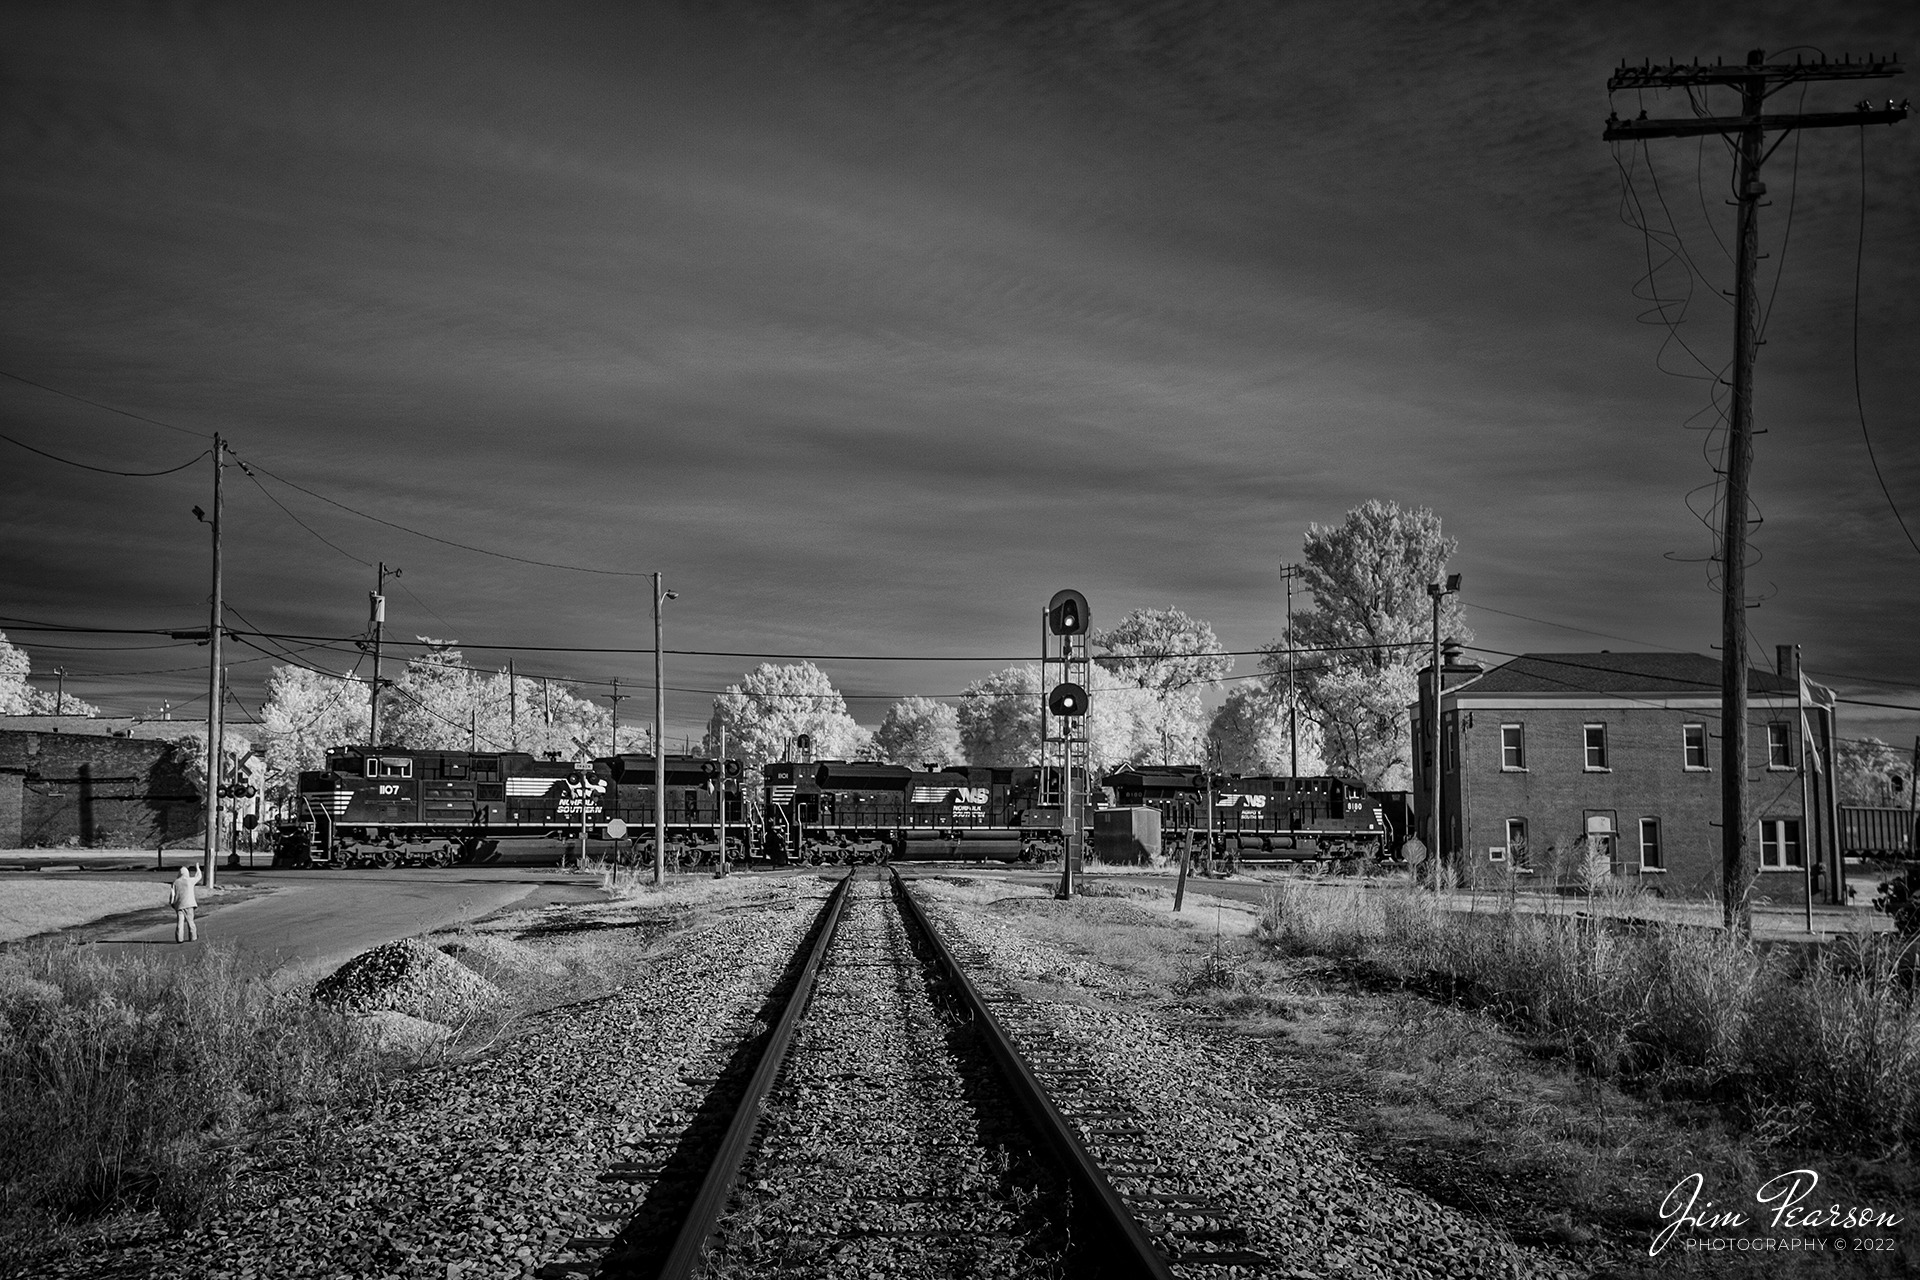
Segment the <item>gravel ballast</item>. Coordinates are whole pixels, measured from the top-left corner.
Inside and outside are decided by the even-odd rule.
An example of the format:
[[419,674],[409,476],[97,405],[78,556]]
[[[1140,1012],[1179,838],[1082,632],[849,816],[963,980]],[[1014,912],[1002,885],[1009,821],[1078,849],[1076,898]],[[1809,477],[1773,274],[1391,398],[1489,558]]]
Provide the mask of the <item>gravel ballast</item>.
[[[716,911],[679,930],[651,961],[624,959],[621,986],[611,994],[528,1016],[485,1056],[414,1071],[304,1140],[285,1136],[241,1169],[228,1209],[181,1237],[164,1239],[155,1224],[34,1269],[46,1277],[157,1276],[208,1280],[428,1276],[438,1280],[513,1280],[538,1273],[569,1274],[570,1242],[611,1237],[649,1194],[649,1183],[605,1176],[640,1151],[678,1143],[710,1085],[715,1054],[730,1054],[826,896],[821,881],[804,879],[754,882],[733,895],[744,909]],[[554,912],[527,933],[563,937],[569,929],[565,912]],[[615,927],[594,922],[589,937],[607,939]]]
[[[936,881],[913,885],[979,985],[1012,998],[994,1008],[1065,1113],[1100,1116],[1075,1122],[1079,1133],[1180,1275],[1259,1275],[1298,1277],[1572,1277],[1576,1271],[1551,1254],[1514,1243],[1501,1230],[1382,1175],[1356,1147],[1333,1103],[1258,1042],[1171,1025],[1155,1012],[1097,996],[1120,994],[1113,976],[944,891]],[[1078,987],[1094,999],[1049,998],[1024,984],[1040,980]]]
[[779,1081],[767,1100],[760,1138],[706,1274],[717,1280],[747,1280],[762,1276],[993,1277],[1056,1273],[1067,1251],[1067,1234],[1053,1221],[1064,1198],[1054,1173],[1031,1154],[1031,1142],[992,1065],[968,1031],[940,1009],[887,880],[862,876],[849,887],[851,895]]

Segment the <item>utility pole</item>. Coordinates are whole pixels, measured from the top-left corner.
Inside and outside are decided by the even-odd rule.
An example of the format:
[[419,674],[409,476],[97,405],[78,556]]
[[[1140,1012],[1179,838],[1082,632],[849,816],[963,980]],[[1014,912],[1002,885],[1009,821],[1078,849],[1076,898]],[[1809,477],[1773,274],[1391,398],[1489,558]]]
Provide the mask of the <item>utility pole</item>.
[[222,718],[223,686],[222,655],[223,620],[221,519],[223,510],[223,473],[225,444],[216,432],[212,449],[214,489],[211,521],[212,553],[212,588],[209,635],[210,652],[208,734],[205,791],[203,882],[208,889],[214,886],[218,852],[223,724]]
[[664,689],[661,612],[664,601],[677,598],[677,592],[663,590],[661,573],[653,572],[652,577],[654,640],[654,675],[655,697],[652,751],[655,766],[654,809],[655,822],[654,883],[661,886],[665,879],[666,800],[666,765],[664,747]]
[[1444,772],[1441,701],[1442,685],[1442,651],[1440,631],[1440,611],[1444,597],[1459,592],[1461,584],[1461,574],[1450,574],[1443,583],[1430,583],[1426,589],[1432,601],[1432,699],[1431,704],[1433,769],[1430,807],[1433,821],[1433,841],[1428,857],[1433,865],[1433,889],[1438,892],[1441,880],[1440,868],[1444,858],[1445,827],[1444,822],[1443,776]]
[[615,677],[612,681],[612,693],[606,696],[612,706],[612,746],[611,753],[617,756],[620,752],[618,744],[618,703],[632,696],[619,693],[619,680]]
[[1303,566],[1287,565],[1282,567],[1282,576],[1286,584],[1286,621],[1285,642],[1287,646],[1288,676],[1288,710],[1290,753],[1290,778],[1299,778],[1298,757],[1296,688],[1295,677],[1296,647],[1291,632],[1291,616],[1294,582],[1303,572]]
[[729,872],[726,830],[727,784],[726,727],[723,719],[719,726],[718,745],[718,766],[717,787],[718,795],[717,822],[719,873],[723,879]]
[[380,745],[379,708],[379,695],[381,687],[381,647],[383,635],[385,610],[384,583],[387,576],[397,577],[402,574],[399,568],[390,569],[381,561],[377,570],[377,591],[370,594],[370,619],[372,634],[373,679],[370,692],[370,732],[369,745],[376,748]]
[[1802,830],[1800,843],[1803,868],[1803,887],[1805,895],[1805,928],[1810,937],[1814,933],[1813,908],[1812,851],[1818,824],[1810,807],[1807,767],[1808,756],[1813,748],[1806,712],[1805,694],[1806,686],[1802,676],[1800,646],[1796,643],[1791,649],[1792,673],[1795,684],[1797,719],[1800,748],[1798,764]]
[[517,733],[517,686],[513,659],[509,658],[507,673],[509,678],[510,748],[517,751],[518,746]]
[[[1758,341],[1757,212],[1766,189],[1760,169],[1789,131],[1806,128],[1857,127],[1906,119],[1907,104],[1876,110],[1863,100],[1850,112],[1764,114],[1766,98],[1785,87],[1822,80],[1881,79],[1904,73],[1897,59],[1870,55],[1865,61],[1768,63],[1764,50],[1749,50],[1745,64],[1620,66],[1608,81],[1608,92],[1668,88],[1696,89],[1728,88],[1740,93],[1739,115],[1649,120],[1644,115],[1626,122],[1610,114],[1602,139],[1610,141],[1713,135],[1733,140],[1736,148],[1735,201],[1738,210],[1732,400],[1725,457],[1725,490],[1719,560],[1722,572],[1722,892],[1725,928],[1751,935],[1750,889],[1756,874],[1752,833],[1748,831],[1747,661],[1744,587],[1753,427],[1752,412],[1753,370]],[[1772,148],[1763,149],[1768,131],[1780,133]]]
[[56,716],[64,714],[64,678],[65,672],[64,667],[55,667],[54,672],[57,681],[56,704]]

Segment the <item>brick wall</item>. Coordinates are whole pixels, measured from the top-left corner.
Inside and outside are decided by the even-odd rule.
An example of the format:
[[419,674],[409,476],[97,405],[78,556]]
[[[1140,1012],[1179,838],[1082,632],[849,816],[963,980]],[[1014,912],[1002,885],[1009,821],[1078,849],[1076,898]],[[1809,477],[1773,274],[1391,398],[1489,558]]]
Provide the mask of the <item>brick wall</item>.
[[[1618,706],[1502,709],[1471,705],[1460,718],[1461,766],[1448,776],[1449,825],[1470,865],[1484,868],[1493,863],[1489,849],[1507,844],[1507,818],[1524,819],[1536,879],[1545,880],[1557,865],[1569,869],[1574,845],[1597,816],[1612,818],[1620,875],[1671,896],[1708,896],[1718,891],[1721,875],[1719,723],[1717,710]],[[1798,771],[1768,768],[1767,720],[1791,718],[1755,705],[1750,742],[1750,811],[1756,825],[1764,819],[1803,819]],[[1782,870],[1763,866],[1754,893],[1778,902],[1804,902],[1804,875],[1799,867]],[[1707,740],[1708,769],[1686,767],[1684,725],[1703,725]],[[1504,767],[1502,725],[1523,725],[1524,768]],[[1606,768],[1587,768],[1586,725],[1606,726]],[[1642,819],[1655,820],[1661,870],[1641,867]],[[1801,821],[1801,858],[1810,857],[1808,824]],[[1792,761],[1800,760],[1798,731],[1792,727]]]
[[80,734],[0,731],[0,780],[18,769],[20,792],[17,828],[8,821],[0,798],[0,840],[12,835],[9,844],[27,847],[75,844],[86,846],[153,847],[163,840],[176,843],[188,840],[202,831],[201,800],[184,776],[172,742]]

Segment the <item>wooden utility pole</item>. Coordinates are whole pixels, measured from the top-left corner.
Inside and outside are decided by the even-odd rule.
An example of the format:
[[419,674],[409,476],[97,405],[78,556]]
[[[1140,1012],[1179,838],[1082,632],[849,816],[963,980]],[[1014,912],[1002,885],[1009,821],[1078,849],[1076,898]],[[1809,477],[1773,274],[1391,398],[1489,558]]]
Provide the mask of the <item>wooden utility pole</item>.
[[1299,775],[1298,763],[1296,667],[1296,647],[1291,632],[1291,616],[1294,582],[1304,571],[1302,566],[1286,565],[1281,569],[1286,585],[1286,629],[1284,633],[1287,650],[1288,700],[1288,717],[1290,752],[1290,777],[1297,779]]
[[209,634],[210,654],[208,732],[205,791],[203,883],[211,889],[215,881],[219,833],[219,795],[222,781],[223,697],[222,649],[223,623],[221,518],[223,510],[223,473],[225,444],[216,433],[212,450],[214,487],[211,522],[212,552],[212,587]]
[[1738,213],[1732,399],[1725,456],[1725,490],[1719,563],[1722,571],[1722,738],[1721,761],[1723,847],[1722,888],[1725,927],[1751,934],[1750,889],[1757,873],[1752,835],[1748,828],[1747,661],[1744,586],[1752,447],[1753,367],[1758,341],[1758,306],[1755,273],[1758,256],[1757,212],[1766,189],[1759,172],[1773,149],[1763,149],[1767,131],[1784,133],[1799,128],[1855,127],[1904,120],[1907,104],[1876,110],[1863,100],[1852,112],[1764,114],[1767,97],[1793,84],[1824,80],[1887,78],[1904,72],[1896,59],[1870,56],[1864,61],[1767,63],[1764,50],[1751,50],[1744,64],[1620,66],[1607,82],[1609,91],[1673,88],[1695,89],[1730,88],[1741,94],[1739,115],[1651,120],[1608,118],[1604,141],[1712,135],[1733,139],[1736,150],[1735,196]]
[[619,692],[619,680],[615,677],[612,681],[612,693],[607,696],[612,708],[612,740],[611,753],[616,756],[620,753],[618,742],[618,727],[619,723],[618,703],[626,699],[632,695],[624,695]]
[[402,576],[399,568],[390,569],[381,561],[377,569],[377,589],[370,597],[370,619],[372,635],[373,678],[370,690],[370,728],[369,745],[377,749],[380,745],[379,700],[381,685],[381,647],[383,635],[385,606],[384,593],[385,578]]
[[1814,838],[1819,825],[1810,806],[1807,764],[1809,755],[1814,749],[1806,714],[1806,685],[1802,676],[1800,646],[1796,644],[1791,648],[1792,674],[1794,679],[1798,728],[1800,747],[1798,764],[1802,830],[1800,844],[1805,902],[1805,928],[1810,937],[1814,933],[1812,869]]
[[657,886],[665,883],[666,802],[666,764],[665,760],[663,662],[661,610],[665,600],[677,598],[677,593],[663,590],[660,572],[652,573],[654,639],[654,677],[655,695],[653,740],[652,744],[655,769],[654,806],[655,822],[654,881]]
[[727,782],[726,727],[723,719],[719,727],[718,746],[717,807],[717,822],[719,873],[724,878],[729,872],[726,830]]
[[517,730],[517,686],[514,660],[510,657],[507,669],[509,684],[510,748],[514,750],[518,749]]

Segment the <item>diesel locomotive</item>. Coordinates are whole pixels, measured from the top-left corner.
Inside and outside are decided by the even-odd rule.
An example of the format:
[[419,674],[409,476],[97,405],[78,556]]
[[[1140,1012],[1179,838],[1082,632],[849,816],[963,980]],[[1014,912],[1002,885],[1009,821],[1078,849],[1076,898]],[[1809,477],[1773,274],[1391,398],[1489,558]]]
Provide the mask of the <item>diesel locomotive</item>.
[[[655,766],[651,756],[625,754],[572,763],[522,753],[351,747],[328,752],[325,768],[300,774],[293,816],[279,825],[274,865],[448,865],[502,857],[554,858],[597,843],[599,855],[621,862],[653,859]],[[1040,768],[969,766],[928,769],[847,760],[769,762],[760,794],[742,791],[740,761],[668,755],[664,791],[667,861],[680,867],[718,861],[720,805],[725,804],[728,861],[764,856],[777,863],[860,863],[903,858],[1048,860],[1062,852],[1063,815],[1058,793],[1046,794]],[[1208,775],[1195,766],[1136,767],[1108,773],[1090,793],[1078,777],[1074,789],[1101,805],[1158,809],[1163,840],[1213,833],[1213,851],[1244,861],[1316,861],[1382,857],[1397,844],[1390,793],[1370,793],[1354,778]]]
[[1054,855],[1060,847],[1060,808],[1042,803],[1039,769],[966,766],[918,771],[899,765],[833,760],[817,762],[773,762],[765,765],[764,834],[768,852],[774,859],[816,864],[877,862],[899,857],[980,858],[1017,856],[1030,861]]
[[1315,777],[1209,775],[1198,766],[1128,769],[1107,775],[1104,782],[1117,805],[1152,807],[1160,812],[1162,832],[1212,833],[1216,850],[1242,861],[1327,861],[1382,858],[1397,844],[1389,813],[1389,793],[1372,793],[1357,779],[1332,776]]
[[[518,752],[475,752],[378,748],[340,748],[328,753],[325,769],[300,773],[292,817],[279,828],[274,865],[445,865],[492,860],[506,850],[553,857],[570,843],[599,840],[615,858],[652,858],[656,775],[652,757],[627,754],[574,764]],[[755,826],[741,795],[739,762],[667,756],[665,808],[668,852],[679,863],[717,858],[719,806],[725,802],[730,857],[751,856]]]

